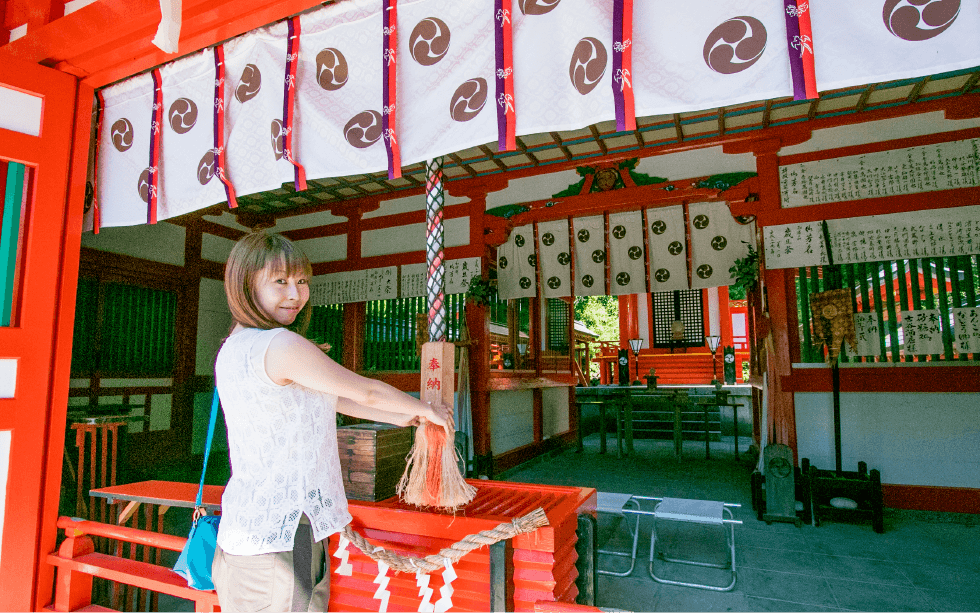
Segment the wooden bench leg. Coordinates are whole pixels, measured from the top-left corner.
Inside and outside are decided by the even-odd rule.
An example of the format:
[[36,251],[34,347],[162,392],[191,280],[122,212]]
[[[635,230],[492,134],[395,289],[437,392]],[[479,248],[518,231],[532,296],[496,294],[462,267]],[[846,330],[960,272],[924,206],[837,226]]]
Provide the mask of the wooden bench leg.
[[[54,609],[58,611],[74,611],[90,605],[92,601],[93,576],[85,573],[64,568],[58,568],[55,588]],[[78,537],[70,537],[63,542],[59,549],[59,555],[72,558],[92,553],[95,551],[93,540],[88,536],[83,535]]]

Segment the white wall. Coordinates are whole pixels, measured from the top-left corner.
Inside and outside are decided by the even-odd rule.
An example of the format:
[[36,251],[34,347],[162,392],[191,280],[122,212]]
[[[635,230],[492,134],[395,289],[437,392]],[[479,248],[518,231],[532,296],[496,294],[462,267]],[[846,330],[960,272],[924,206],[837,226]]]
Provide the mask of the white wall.
[[184,253],[185,231],[183,227],[164,222],[153,225],[102,228],[98,235],[88,231],[82,234],[82,246],[104,251],[180,266],[184,266]]
[[227,238],[205,233],[202,236],[202,246],[201,255],[202,259],[214,262],[224,263],[227,259],[229,254],[235,243],[235,241]]
[[[361,253],[362,257],[367,257],[415,252],[424,253],[426,237],[426,223],[416,223],[402,226],[363,231],[362,236],[362,246]],[[444,247],[465,246],[469,244],[469,216],[444,220]]]
[[[883,482],[893,484],[980,488],[980,393],[841,393],[842,464],[845,470],[857,470],[857,461],[865,461],[869,469],[878,468]],[[832,393],[795,393],[798,448],[800,458],[809,458],[812,464],[822,469],[833,469],[835,465]]]
[[11,441],[11,431],[4,430],[0,432],[0,559],[2,559],[3,544],[2,540],[4,521],[6,497]]
[[542,388],[542,438],[546,439],[565,432],[569,430],[569,397],[568,388],[563,387]]
[[491,391],[490,398],[491,451],[495,456],[534,442],[533,422],[533,394],[529,389],[520,391]]
[[753,154],[725,154],[720,146],[715,147],[654,156],[642,158],[637,165],[636,172],[674,180],[732,172],[756,172],[756,162]]
[[868,143],[872,143],[972,128],[980,125],[980,119],[946,120],[942,111],[936,112],[843,126],[814,131],[810,140],[801,144],[784,148],[780,152],[780,156],[786,156]]

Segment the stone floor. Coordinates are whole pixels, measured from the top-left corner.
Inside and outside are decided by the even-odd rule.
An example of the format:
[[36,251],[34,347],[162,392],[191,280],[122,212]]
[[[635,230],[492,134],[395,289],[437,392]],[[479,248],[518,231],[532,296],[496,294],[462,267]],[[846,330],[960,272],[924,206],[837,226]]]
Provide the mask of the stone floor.
[[[869,523],[823,523],[819,526],[759,522],[752,510],[749,480],[752,467],[744,455],[736,461],[731,437],[711,444],[711,460],[704,460],[704,442],[686,442],[682,462],[675,460],[671,441],[637,440],[634,457],[617,459],[613,444],[608,454],[599,454],[598,434],[587,437],[583,454],[570,449],[510,471],[500,478],[517,482],[596,487],[601,491],[722,501],[742,504],[734,516],[744,523],[735,527],[737,583],[731,592],[717,592],[655,583],[648,573],[650,522],[642,521],[637,565],[630,577],[600,576],[597,605],[601,607],[637,611],[980,611],[980,516],[892,510],[885,510],[885,534],[876,534]],[[719,528],[694,525],[671,528],[669,522],[661,535],[668,546],[693,548],[692,558],[724,559],[724,542]],[[664,562],[656,560],[658,576],[723,584],[731,576],[720,570]],[[599,526],[599,548],[628,550],[633,542],[621,520],[603,514]],[[626,560],[601,555],[600,568],[611,568]],[[748,442],[743,437],[741,452]]]

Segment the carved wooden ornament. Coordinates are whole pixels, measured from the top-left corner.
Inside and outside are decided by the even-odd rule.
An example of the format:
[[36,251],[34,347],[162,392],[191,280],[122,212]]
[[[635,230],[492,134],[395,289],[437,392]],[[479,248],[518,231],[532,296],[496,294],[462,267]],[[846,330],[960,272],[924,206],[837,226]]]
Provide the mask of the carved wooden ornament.
[[810,295],[810,304],[813,315],[814,326],[813,335],[815,345],[828,344],[828,361],[833,362],[836,358],[845,339],[856,353],[857,348],[854,325],[851,289],[837,289]]

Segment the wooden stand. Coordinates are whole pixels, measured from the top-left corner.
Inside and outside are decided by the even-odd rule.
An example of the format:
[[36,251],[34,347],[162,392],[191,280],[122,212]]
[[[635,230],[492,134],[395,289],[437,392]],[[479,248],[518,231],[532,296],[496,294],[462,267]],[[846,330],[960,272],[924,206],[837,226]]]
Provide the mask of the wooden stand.
[[406,467],[406,457],[412,446],[413,429],[386,424],[360,424],[338,428],[337,433],[341,469],[346,494],[349,499],[372,501],[384,500],[395,495],[397,484]]
[[[883,534],[883,501],[880,472],[874,468],[869,472],[864,461],[858,463],[858,472],[821,470],[811,466],[808,472],[814,525],[819,526],[821,519],[829,518],[840,519],[849,521],[870,519],[875,532]],[[844,497],[855,501],[858,505],[856,509],[844,509],[831,506],[830,500],[837,497]]]

